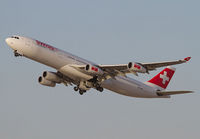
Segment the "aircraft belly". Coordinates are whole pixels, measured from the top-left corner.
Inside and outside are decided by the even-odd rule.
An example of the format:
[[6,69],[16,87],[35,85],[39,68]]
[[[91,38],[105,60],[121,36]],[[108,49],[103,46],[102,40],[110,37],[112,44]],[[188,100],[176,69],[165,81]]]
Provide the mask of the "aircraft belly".
[[159,97],[154,93],[154,90],[148,87],[146,89],[146,86],[142,84],[138,84],[138,82],[134,82],[133,80],[130,80],[124,77],[119,77],[121,76],[117,77],[115,78],[117,79],[113,79],[113,78],[107,80],[102,83],[102,87],[120,94],[123,95],[134,97],[147,98],[155,98]]
[[94,77],[83,73],[72,67],[68,65],[67,65],[65,66],[64,66],[57,70],[59,71],[65,75],[75,80],[89,80]]

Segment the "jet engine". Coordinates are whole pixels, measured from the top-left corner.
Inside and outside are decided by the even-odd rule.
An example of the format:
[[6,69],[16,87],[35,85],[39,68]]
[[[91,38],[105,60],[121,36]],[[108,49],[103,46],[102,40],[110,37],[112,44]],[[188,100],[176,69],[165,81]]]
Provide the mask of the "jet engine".
[[44,71],[43,73],[43,77],[47,80],[57,83],[61,83],[62,81],[60,77],[55,73],[54,72]]
[[145,67],[138,63],[130,62],[129,62],[127,66],[127,67],[129,70],[130,71],[134,72],[147,73],[147,69]]
[[44,71],[43,74],[43,76],[41,76],[38,78],[38,82],[43,85],[53,87],[55,87],[56,83],[61,83],[62,81],[62,79],[54,72]]
[[55,87],[56,83],[52,81],[48,80],[44,79],[46,78],[40,76],[38,79],[38,82],[43,85],[51,87]]
[[89,73],[93,74],[94,75],[103,75],[104,72],[99,68],[95,66],[91,65],[87,64],[89,65],[86,65],[85,70]]

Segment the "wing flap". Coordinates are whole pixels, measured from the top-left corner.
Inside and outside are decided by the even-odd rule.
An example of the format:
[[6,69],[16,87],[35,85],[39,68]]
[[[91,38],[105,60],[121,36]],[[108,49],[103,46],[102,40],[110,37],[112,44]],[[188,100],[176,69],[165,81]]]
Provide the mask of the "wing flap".
[[180,94],[193,93],[193,91],[157,91],[157,94],[161,96],[174,95]]

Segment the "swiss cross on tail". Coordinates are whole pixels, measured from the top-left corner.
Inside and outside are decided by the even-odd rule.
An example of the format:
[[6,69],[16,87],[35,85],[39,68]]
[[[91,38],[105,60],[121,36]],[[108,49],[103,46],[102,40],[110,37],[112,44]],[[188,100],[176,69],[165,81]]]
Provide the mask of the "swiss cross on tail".
[[169,66],[166,68],[150,80],[148,82],[160,87],[164,89],[166,89],[166,88],[168,85],[171,79],[175,72],[175,68]]
[[168,72],[164,71],[164,74],[160,74],[160,78],[163,79],[162,83],[165,84],[167,80],[168,82],[169,80],[169,76],[168,78],[167,73]]

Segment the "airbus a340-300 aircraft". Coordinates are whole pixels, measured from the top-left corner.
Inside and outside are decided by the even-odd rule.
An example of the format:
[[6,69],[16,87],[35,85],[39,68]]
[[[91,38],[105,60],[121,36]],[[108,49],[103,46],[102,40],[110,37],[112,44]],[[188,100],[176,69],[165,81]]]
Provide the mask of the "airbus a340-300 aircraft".
[[[91,88],[93,88],[101,92],[105,88],[120,94],[133,97],[144,98],[170,98],[170,95],[187,93],[191,93],[193,91],[165,91],[175,71],[175,68],[170,66],[173,65],[180,64],[189,61],[191,57],[188,57],[182,60],[172,61],[167,62],[145,63],[129,62],[128,64],[108,65],[99,65],[81,58],[42,42],[37,40],[26,37],[16,35],[8,38],[6,38],[6,42],[14,51],[14,56],[23,56],[41,63],[56,69],[56,72],[44,71],[42,76],[40,76],[38,80],[40,84],[47,86],[53,87],[57,84],[62,83],[66,85],[75,85],[74,90],[79,92],[81,95]],[[131,73],[137,76],[139,72],[140,73],[148,73],[151,71],[164,66],[168,66],[162,71],[157,75],[150,80],[144,83],[135,80],[131,78],[126,76],[126,74]]]

